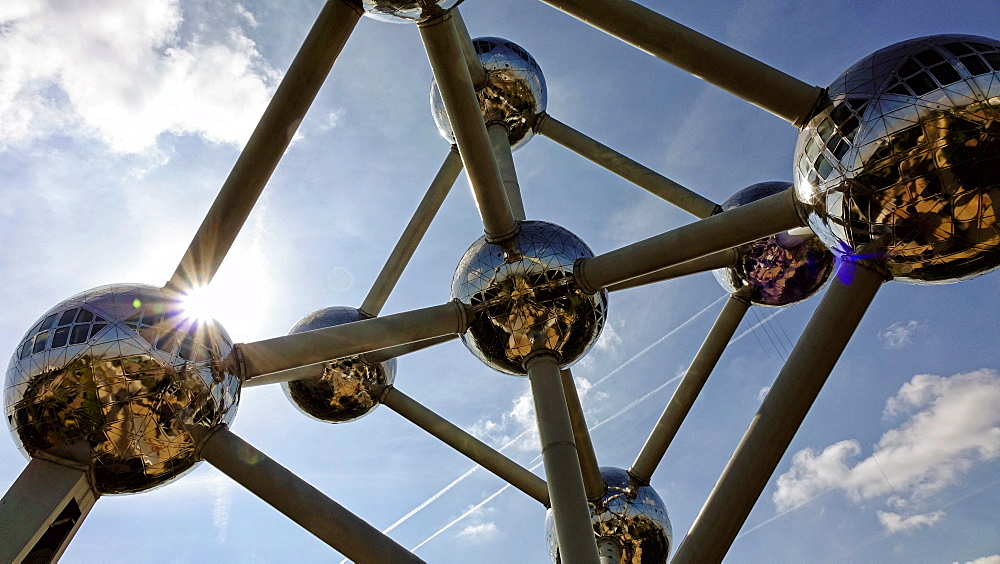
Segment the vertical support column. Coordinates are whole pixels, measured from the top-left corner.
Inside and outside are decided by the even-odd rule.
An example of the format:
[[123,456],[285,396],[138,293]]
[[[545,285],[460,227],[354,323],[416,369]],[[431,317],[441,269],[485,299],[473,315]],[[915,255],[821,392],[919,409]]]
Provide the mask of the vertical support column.
[[652,475],[708,379],[713,370],[750,306],[746,298],[737,292],[731,295],[725,304],[718,318],[707,336],[650,435],[629,471],[634,478],[648,484]]
[[560,371],[556,357],[550,353],[543,351],[528,358],[525,364],[534,401],[542,448],[542,455],[561,558],[564,563],[599,563],[596,541],[571,422],[561,381]]
[[486,236],[492,241],[500,241],[516,233],[517,225],[513,217],[500,174],[490,143],[477,95],[466,62],[461,39],[457,33],[451,13],[447,13],[418,25],[428,58],[453,130],[457,144],[471,184],[484,225]]
[[674,564],[696,564],[722,561],[753,507],[885,278],[883,274],[863,263],[844,261],[830,287],[792,351],[737,448],[673,559]]
[[352,560],[359,562],[424,562],[369,524],[358,517],[233,433],[223,426],[210,431],[202,440],[201,455],[205,460],[314,535]]
[[0,501],[0,562],[53,562],[58,560],[94,505],[98,496],[91,487],[86,472],[39,459],[32,459]]
[[513,218],[518,221],[524,221],[526,217],[509,141],[508,130],[503,124],[491,123],[487,129],[490,141],[503,183]]

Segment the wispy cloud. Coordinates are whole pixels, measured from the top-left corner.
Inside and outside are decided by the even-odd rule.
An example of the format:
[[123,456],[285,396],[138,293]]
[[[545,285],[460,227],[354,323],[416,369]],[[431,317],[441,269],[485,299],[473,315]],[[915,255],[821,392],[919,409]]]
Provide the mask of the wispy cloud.
[[946,514],[942,511],[937,511],[927,514],[917,514],[905,518],[896,513],[878,510],[876,513],[878,519],[888,534],[912,531],[922,527],[929,527],[940,521]]
[[884,348],[892,350],[900,349],[912,344],[912,338],[915,333],[922,328],[922,324],[914,320],[906,322],[897,322],[884,329],[879,331],[878,337],[883,344]]
[[[791,469],[778,478],[778,486],[773,499],[779,511],[796,506],[827,489],[839,489],[858,502],[885,496],[888,504],[896,508],[915,509],[928,497],[944,489],[979,462],[1000,457],[1000,412],[995,407],[1000,404],[1000,374],[993,370],[984,369],[945,378],[931,375],[918,375],[902,386],[898,393],[887,401],[885,413],[889,416],[907,416],[905,422],[883,434],[870,456],[852,465],[851,460],[863,452],[857,440],[840,441],[817,453],[814,449],[804,449],[794,455]],[[887,513],[879,519],[890,532],[931,525],[939,519],[914,513],[907,517]]]
[[460,537],[465,537],[480,540],[485,540],[494,537],[499,529],[495,522],[490,521],[466,526],[466,527],[455,536]]

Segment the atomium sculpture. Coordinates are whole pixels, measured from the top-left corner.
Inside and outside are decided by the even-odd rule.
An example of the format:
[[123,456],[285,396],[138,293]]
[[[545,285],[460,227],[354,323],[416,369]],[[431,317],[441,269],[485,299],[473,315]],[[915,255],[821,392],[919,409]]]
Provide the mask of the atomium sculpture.
[[[971,36],[936,36],[894,44],[851,67],[826,90],[812,87],[627,0],[598,3],[552,0],[546,2],[760,106],[801,128],[794,164],[794,191],[785,183],[754,184],[719,206],[546,115],[546,86],[537,62],[519,46],[499,38],[470,39],[453,0],[408,2],[329,0],[171,279],[162,287],[119,285],[98,288],[61,302],[26,333],[10,361],[4,387],[5,413],[16,440],[31,460],[0,506],[0,560],[57,559],[100,495],[140,492],[178,478],[200,460],[206,460],[346,556],[359,561],[420,561],[413,554],[230,432],[242,387],[282,382],[290,399],[309,415],[330,422],[350,422],[382,402],[549,508],[548,534],[552,557],[561,562],[666,562],[714,562],[723,558],[877,290],[887,280],[934,283],[969,279],[1000,267],[1000,238],[994,203],[1000,198],[1000,145],[996,128],[1000,107],[1000,42]],[[416,21],[435,76],[432,99],[435,120],[458,150],[449,155],[364,303],[356,308],[327,308],[304,318],[288,335],[235,346],[217,323],[187,316],[180,302],[185,293],[210,282],[362,12],[381,20]],[[608,292],[715,268],[733,294],[631,468],[599,468],[568,367],[592,348],[605,320]],[[790,306],[816,293],[829,278],[831,285],[689,533],[675,549],[665,502],[649,486],[650,478],[748,306]],[[698,217],[699,221],[597,256],[571,232],[545,221],[526,221],[510,154],[534,133],[549,137]],[[457,337],[490,368],[529,377],[538,418],[545,482],[394,388],[395,357]],[[467,171],[486,233],[461,259],[453,280],[450,303],[379,317],[382,306],[462,165]],[[27,499],[43,511],[23,511]]]

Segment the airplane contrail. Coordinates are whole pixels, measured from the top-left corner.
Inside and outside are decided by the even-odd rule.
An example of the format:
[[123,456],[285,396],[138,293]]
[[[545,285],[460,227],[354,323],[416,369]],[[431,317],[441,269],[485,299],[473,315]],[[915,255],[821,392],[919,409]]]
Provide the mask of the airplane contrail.
[[818,498],[834,490],[836,488],[829,488],[819,493],[814,496],[799,503],[788,509],[781,512],[745,531],[741,532],[733,541],[738,540],[743,537],[748,535],[765,526],[803,507]]
[[[447,530],[484,506],[508,489],[511,488],[511,484],[506,484],[496,492],[492,494],[476,505],[472,507],[455,519],[447,524],[436,532],[411,549],[411,552],[414,552]],[[533,471],[543,464],[538,462],[529,469]]]
[[636,360],[644,355],[696,319],[728,296],[725,294],[688,319],[639,352],[634,355],[619,366],[600,379],[593,383],[593,387],[602,383],[612,376],[617,373]]
[[779,309],[771,314],[730,340],[728,344],[730,345],[737,342],[745,337],[749,334],[769,321],[787,310],[785,309]]
[[[685,327],[728,296],[723,295],[682,323],[628,359],[616,368],[592,384],[592,387],[602,383]],[[481,467],[477,465],[443,488],[381,532],[388,533],[421,511],[453,488]],[[614,419],[678,379],[678,375],[616,413],[590,428],[590,431]],[[417,546],[413,550],[422,546],[469,515],[475,510],[489,502],[510,486],[506,485],[500,490],[464,514],[460,516]],[[527,429],[520,434],[508,441],[497,450],[501,452],[528,433],[531,429]],[[540,465],[536,464],[531,469],[532,471]]]

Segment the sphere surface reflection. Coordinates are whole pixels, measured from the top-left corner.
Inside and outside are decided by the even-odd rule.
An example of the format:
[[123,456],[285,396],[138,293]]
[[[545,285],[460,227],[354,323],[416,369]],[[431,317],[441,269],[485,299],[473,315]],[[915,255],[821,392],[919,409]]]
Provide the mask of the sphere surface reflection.
[[[783,232],[736,247],[738,257],[734,266],[714,271],[716,278],[727,290],[734,292],[746,286],[749,291],[749,300],[756,305],[776,307],[791,305],[809,298],[822,288],[833,269],[833,256],[816,235]],[[791,189],[792,182],[763,182],[747,187],[731,197],[721,206],[724,211]]]
[[104,494],[140,492],[167,483],[194,467],[197,461],[194,440],[189,431],[193,425],[211,428],[220,423],[230,424],[238,406],[241,378],[222,363],[233,347],[226,331],[214,321],[199,320],[186,315],[176,294],[149,285],[121,284],[99,287],[69,298],[45,313],[24,338],[8,364],[4,394],[5,412],[15,441],[28,456],[43,454],[90,466],[97,489]]
[[361,5],[365,12],[365,16],[375,19],[395,23],[419,22],[439,14],[461,3],[462,0],[360,0]]
[[[673,543],[671,526],[664,502],[651,486],[638,484],[624,469],[612,467],[600,467],[601,474],[607,486],[607,490],[600,500],[591,504],[591,518],[599,546],[609,543],[616,545],[616,549],[608,552],[620,554],[618,562],[622,564],[655,564],[666,563]],[[551,559],[556,563],[560,562],[553,512],[549,508],[546,518],[546,538]]]
[[[547,92],[544,77],[539,66],[533,57],[517,44],[497,37],[482,37],[473,40],[473,45],[487,73],[487,83],[477,93],[486,124],[499,123],[507,128],[509,141],[512,149],[517,149],[524,145],[532,135],[532,119],[547,108]],[[455,144],[455,137],[436,82],[432,82],[431,94],[432,114],[441,135],[451,143]]]
[[795,182],[797,196],[808,212],[810,226],[836,253],[885,259],[894,278],[911,283],[948,283],[976,276],[1000,267],[1000,228],[996,219],[1000,193],[1000,41],[966,35],[942,35],[904,41],[878,51],[849,68],[828,88],[831,104],[812,119],[799,135],[796,151]]
[[590,296],[578,288],[573,276],[573,265],[576,260],[594,256],[584,242],[562,227],[542,221],[522,221],[518,234],[503,243],[490,243],[483,237],[473,244],[461,259],[452,282],[451,297],[471,307],[468,329],[461,339],[468,349],[490,367],[508,374],[525,375],[523,361],[532,351],[532,339],[536,336],[544,340],[543,348],[558,353],[563,369],[580,359],[595,343],[603,326],[606,314],[606,290]]
[[[322,376],[318,378],[285,382],[281,385],[286,395],[293,404],[305,414],[320,421],[335,423],[355,420],[367,414],[378,405],[381,389],[394,382],[396,371],[396,358],[373,365],[355,356],[324,363]],[[317,311],[300,320],[291,330],[290,334],[336,326],[370,318],[361,311],[350,307],[329,307]]]

